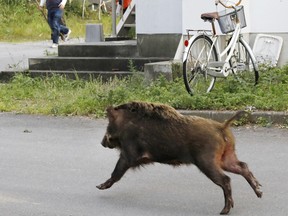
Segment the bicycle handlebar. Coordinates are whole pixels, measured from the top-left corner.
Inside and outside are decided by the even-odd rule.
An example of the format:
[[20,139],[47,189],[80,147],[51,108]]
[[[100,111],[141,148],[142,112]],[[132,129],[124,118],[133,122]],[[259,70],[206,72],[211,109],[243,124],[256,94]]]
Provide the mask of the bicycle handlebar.
[[231,4],[230,6],[225,4],[226,3],[221,2],[224,0],[215,0],[215,3],[218,4],[219,3],[226,8],[232,8],[241,4],[242,0],[240,0],[236,3],[234,3],[236,4],[232,6]]

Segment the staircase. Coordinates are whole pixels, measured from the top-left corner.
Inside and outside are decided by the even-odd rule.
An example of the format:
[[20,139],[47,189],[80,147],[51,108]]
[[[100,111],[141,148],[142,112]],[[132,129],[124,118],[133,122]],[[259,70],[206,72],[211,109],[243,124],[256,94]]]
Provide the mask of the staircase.
[[116,27],[116,32],[118,37],[129,37],[130,31],[131,29],[136,28],[136,22],[135,24],[136,17],[136,13],[135,0],[132,0],[122,17],[120,19]]
[[58,50],[58,56],[54,57],[30,58],[29,61],[29,73],[33,76],[56,74],[64,74],[69,77],[73,78],[77,77],[82,78],[100,77],[104,80],[117,76],[119,78],[130,75],[136,71],[143,73],[145,64],[155,62],[166,61],[171,60],[171,58],[165,57],[144,57],[139,55],[137,44],[136,40],[119,40],[119,38],[128,38],[130,29],[135,27],[135,1],[132,0],[129,6],[121,18],[116,28],[117,36],[118,39],[114,40],[109,40],[102,42],[95,42],[75,44],[71,44],[59,45]]
[[166,57],[143,57],[139,56],[136,40],[126,40],[124,41],[111,41],[87,43],[59,45],[58,50],[58,56],[51,57],[31,58],[29,60],[29,72],[32,76],[36,76],[54,74],[64,74],[71,78],[79,77],[80,78],[101,77],[104,81],[115,76],[120,78],[132,74],[131,66],[140,73],[144,71],[144,64],[154,62],[171,60]]

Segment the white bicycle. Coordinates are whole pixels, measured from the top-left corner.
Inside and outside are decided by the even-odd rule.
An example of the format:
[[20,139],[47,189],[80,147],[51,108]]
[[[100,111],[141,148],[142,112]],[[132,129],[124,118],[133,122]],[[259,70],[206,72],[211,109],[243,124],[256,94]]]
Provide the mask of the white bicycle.
[[[201,17],[204,21],[210,22],[212,26],[212,30],[187,30],[188,38],[184,43],[185,47],[183,57],[183,76],[186,89],[191,95],[197,94],[208,93],[213,89],[217,77],[218,78],[224,78],[232,74],[241,82],[252,83],[255,85],[258,83],[259,75],[256,59],[250,47],[247,42],[245,42],[241,33],[241,28],[247,27],[244,12],[244,7],[240,5],[242,0],[229,0],[224,2],[224,0],[214,0],[217,7],[219,3],[226,8],[224,10],[219,12],[207,13],[202,14]],[[218,20],[221,31],[229,37],[227,44],[224,50],[220,50],[219,42],[220,38],[216,33],[215,20]],[[190,32],[195,34],[190,38]]]

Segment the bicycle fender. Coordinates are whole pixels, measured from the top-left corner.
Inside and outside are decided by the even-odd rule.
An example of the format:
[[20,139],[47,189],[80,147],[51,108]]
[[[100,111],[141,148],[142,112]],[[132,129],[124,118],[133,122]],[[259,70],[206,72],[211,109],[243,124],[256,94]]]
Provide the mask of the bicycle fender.
[[191,45],[195,39],[195,38],[199,36],[199,34],[196,34],[190,38],[188,42],[188,46],[186,47],[185,48],[183,54],[183,60],[182,58],[183,62],[183,64],[186,60],[188,55],[188,51],[189,51]]
[[259,70],[257,61],[255,56],[254,53],[249,45],[246,41],[241,38],[240,39],[248,51],[252,60],[253,61],[255,65],[254,65],[256,70],[258,71]]

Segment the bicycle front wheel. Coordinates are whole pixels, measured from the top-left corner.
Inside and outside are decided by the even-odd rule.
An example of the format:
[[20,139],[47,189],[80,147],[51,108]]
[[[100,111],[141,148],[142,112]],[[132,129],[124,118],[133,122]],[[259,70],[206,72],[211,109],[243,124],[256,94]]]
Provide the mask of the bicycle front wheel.
[[251,49],[249,49],[247,43],[245,43],[241,38],[237,43],[234,51],[232,56],[230,60],[230,65],[232,69],[232,72],[236,77],[239,81],[247,84],[251,84],[255,85],[258,83],[259,75],[257,64],[252,57],[253,54]]
[[199,35],[191,44],[188,51],[186,60],[184,60],[183,67],[183,76],[186,89],[190,95],[201,94],[210,92],[213,88],[216,80],[216,78],[207,74],[207,66],[209,62],[218,60],[216,49],[213,45],[212,41],[207,35]]

